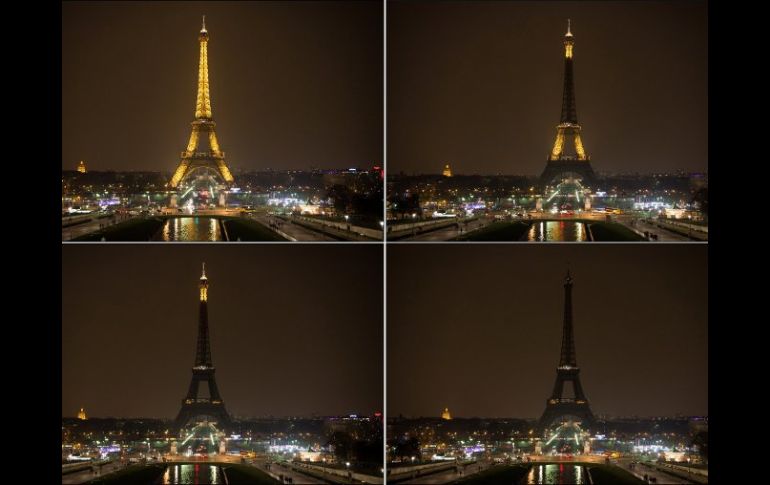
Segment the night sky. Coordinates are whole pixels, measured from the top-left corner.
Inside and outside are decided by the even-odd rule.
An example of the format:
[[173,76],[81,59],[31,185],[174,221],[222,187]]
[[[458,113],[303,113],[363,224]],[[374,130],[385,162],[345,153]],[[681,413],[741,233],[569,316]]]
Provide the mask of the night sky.
[[312,167],[366,167],[382,164],[383,29],[382,2],[361,2],[63,2],[62,7],[62,168],[72,170],[82,158],[91,169],[174,171],[189,138],[194,114],[197,82],[201,17],[204,13],[210,38],[208,49],[212,110],[219,141],[232,169],[308,169]]
[[175,417],[188,390],[195,355],[201,262],[205,261],[209,283],[209,319],[212,353],[219,390],[230,413],[241,416],[331,415],[382,411],[382,247],[378,245],[225,245],[63,245],[62,416],[74,416],[81,405],[91,417]]
[[586,152],[591,156],[594,169],[600,172],[640,172],[707,171],[708,81],[707,2],[492,2],[388,2],[388,169],[390,173],[440,173],[444,164],[449,162],[456,174],[503,174],[540,175],[554,141],[561,108],[564,64],[563,36],[570,17],[575,41],[574,64],[577,113]]
[[393,245],[388,247],[388,416],[439,416],[445,406],[457,417],[540,417],[552,391],[559,361],[563,315],[563,281],[568,261],[573,275],[573,316],[577,362],[581,369],[581,383],[595,414],[622,415],[708,414],[707,321],[707,247],[703,245],[618,245],[543,244],[534,245],[452,245]]

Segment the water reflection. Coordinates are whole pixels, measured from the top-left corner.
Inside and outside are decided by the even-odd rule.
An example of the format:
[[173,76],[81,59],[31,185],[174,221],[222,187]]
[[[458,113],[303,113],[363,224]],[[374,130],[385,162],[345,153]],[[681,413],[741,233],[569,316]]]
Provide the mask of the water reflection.
[[166,469],[159,483],[164,484],[223,484],[224,480],[221,468],[217,465],[203,464],[194,463],[196,464],[183,464],[169,465]]
[[160,239],[164,241],[218,241],[223,240],[219,224],[217,219],[212,217],[173,217],[166,220],[160,233]]
[[531,227],[526,236],[526,241],[586,241],[587,237],[584,223],[580,222],[565,220],[559,220],[557,221],[541,221],[532,223]]
[[561,464],[551,464],[533,465],[527,476],[526,484],[584,484],[584,471],[583,466],[577,465],[559,463]]

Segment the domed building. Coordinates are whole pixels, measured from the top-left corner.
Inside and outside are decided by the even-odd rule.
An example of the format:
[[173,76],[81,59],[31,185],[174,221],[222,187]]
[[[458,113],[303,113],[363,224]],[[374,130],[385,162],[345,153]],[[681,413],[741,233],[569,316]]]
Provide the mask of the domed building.
[[452,418],[448,408],[447,409],[446,406],[441,415],[441,418],[445,420],[451,420]]

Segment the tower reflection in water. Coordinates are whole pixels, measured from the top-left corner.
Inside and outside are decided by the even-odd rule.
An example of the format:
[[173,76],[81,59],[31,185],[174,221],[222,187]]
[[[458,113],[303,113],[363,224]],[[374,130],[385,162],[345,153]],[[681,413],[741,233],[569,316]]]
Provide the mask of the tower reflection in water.
[[183,464],[169,465],[166,469],[162,477],[161,484],[197,484],[206,485],[221,484],[225,483],[220,466],[209,464],[196,464]]

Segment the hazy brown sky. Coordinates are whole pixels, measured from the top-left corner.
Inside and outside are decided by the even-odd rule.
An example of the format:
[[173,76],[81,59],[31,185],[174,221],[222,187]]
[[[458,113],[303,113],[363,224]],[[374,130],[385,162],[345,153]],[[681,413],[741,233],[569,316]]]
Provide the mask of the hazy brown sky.
[[175,417],[188,388],[194,359],[198,320],[198,280],[203,260],[209,277],[209,319],[212,353],[219,389],[229,412],[242,416],[372,413],[382,410],[382,247],[374,245],[192,245],[63,245],[62,324],[62,416],[73,416],[81,406],[94,417]]
[[388,415],[437,416],[447,406],[455,417],[539,417],[552,390],[559,360],[563,317],[563,279],[568,261],[574,278],[573,305],[576,352],[583,388],[595,414],[640,415],[708,414],[708,340],[707,247],[690,245],[604,245],[559,244],[509,245],[397,245],[388,247]]
[[368,166],[382,164],[382,95],[383,87],[382,50],[382,2],[62,2],[62,169],[73,169],[82,158],[92,170],[173,170],[189,138],[196,96],[201,18],[205,13],[210,37],[208,52],[213,116],[221,146],[232,168],[252,169]]
[[564,65],[562,40],[570,17],[574,36],[574,71],[578,120],[583,128],[583,143],[597,172],[706,171],[708,160],[708,81],[707,2],[687,1],[667,2],[645,1],[619,2],[405,2],[391,1],[388,5],[388,168],[391,173],[439,173],[446,162],[459,174],[541,174],[554,141],[561,107]]

